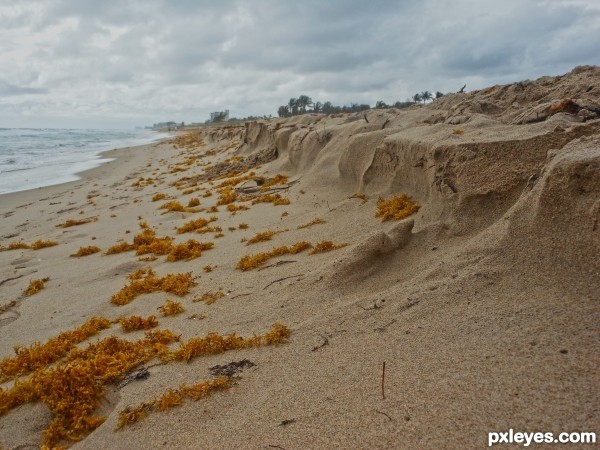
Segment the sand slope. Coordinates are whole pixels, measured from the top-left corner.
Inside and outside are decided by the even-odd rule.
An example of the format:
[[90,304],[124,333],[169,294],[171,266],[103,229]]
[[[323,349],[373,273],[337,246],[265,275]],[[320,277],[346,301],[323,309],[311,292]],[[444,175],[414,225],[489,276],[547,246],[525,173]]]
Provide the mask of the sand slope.
[[[185,340],[212,331],[246,336],[267,331],[275,321],[288,325],[292,333],[287,344],[235,351],[168,364],[147,363],[149,376],[120,387],[111,384],[98,411],[107,420],[73,448],[398,448],[479,448],[486,445],[488,431],[598,431],[600,284],[600,67],[578,67],[568,74],[444,97],[425,106],[416,105],[404,110],[372,110],[363,115],[307,116],[203,129],[196,134],[205,144],[170,142],[115,152],[117,160],[88,173],[78,182],[0,197],[1,246],[17,240],[56,239],[60,245],[33,251],[28,249],[0,252],[0,334],[0,357],[11,356],[13,345],[29,345],[81,325],[88,317],[157,316],[161,329],[171,329]],[[152,197],[161,192],[185,206],[191,198],[200,198],[199,208],[211,208],[218,200],[217,186],[229,172],[248,169],[264,177],[287,174],[289,183],[273,186],[290,204],[235,202],[250,208],[233,213],[221,205],[218,212],[165,212]],[[119,411],[180,386],[211,378],[210,367],[248,358],[252,363],[229,390],[148,417],[115,432]],[[214,242],[215,248],[190,261],[140,261],[134,252],[69,258],[80,246],[97,245],[104,251],[120,239],[131,242],[141,217],[161,236]],[[199,284],[183,299],[161,292],[142,295],[123,307],[108,301],[126,282],[128,273],[150,266],[159,274],[192,272]],[[0,417],[0,443],[4,449],[38,444],[53,415],[43,404],[25,404]],[[325,239],[348,246],[329,252],[288,254],[269,260],[260,270],[241,271],[235,268],[241,257],[301,241],[316,243]],[[403,221],[382,223],[374,217],[378,198],[406,193],[422,205],[418,213]],[[192,219],[214,217],[223,234],[177,234],[175,228]],[[177,316],[163,318],[156,309],[168,298],[179,300],[187,311]],[[30,297],[21,296],[30,279],[50,277],[45,289]],[[265,230],[280,231],[271,240],[250,245],[240,241]],[[220,291],[226,294],[211,305],[192,301],[206,291]],[[137,340],[144,332],[125,334],[115,325],[99,334]],[[55,227],[66,220],[97,216],[97,221],[64,229]],[[382,365],[385,361],[385,400],[381,390]],[[318,217],[323,223],[300,229]],[[237,187],[255,185],[248,180]]]

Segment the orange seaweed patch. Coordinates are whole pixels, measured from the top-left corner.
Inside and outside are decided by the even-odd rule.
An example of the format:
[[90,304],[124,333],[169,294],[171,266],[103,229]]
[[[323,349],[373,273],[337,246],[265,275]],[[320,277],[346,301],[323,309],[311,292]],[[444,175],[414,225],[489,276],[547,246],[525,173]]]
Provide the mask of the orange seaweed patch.
[[99,219],[96,217],[89,217],[87,218],[78,220],[72,219],[68,219],[66,222],[56,225],[56,227],[65,228],[84,224],[94,222],[95,222]]
[[252,200],[252,204],[265,203],[271,203],[276,206],[281,205],[289,205],[291,200],[284,198],[279,194],[264,194]]
[[14,250],[19,249],[29,249],[38,250],[40,249],[58,245],[59,243],[53,240],[35,240],[32,244],[28,244],[22,241],[14,242],[10,243],[7,247],[0,247],[0,251]]
[[105,329],[109,328],[111,324],[110,320],[104,318],[92,317],[79,327],[71,331],[64,332],[55,337],[50,339],[44,344],[36,342],[27,348],[16,346],[15,351],[16,356],[11,358],[5,358],[0,361],[0,378],[3,382],[7,379],[29,373],[39,368],[55,362],[66,355],[74,346]]
[[342,248],[348,245],[347,243],[339,244],[334,244],[332,241],[326,240],[319,242],[309,254],[313,255],[318,253],[327,252],[337,249]]
[[136,406],[128,407],[119,413],[119,419],[117,425],[117,430],[126,425],[134,423],[146,417],[150,411],[163,411],[181,405],[186,397],[197,401],[211,394],[212,392],[225,390],[229,388],[231,384],[231,379],[224,376],[220,376],[214,380],[209,380],[198,383],[191,386],[183,385],[177,390],[169,389],[160,397]]
[[99,247],[95,246],[88,246],[86,247],[80,247],[78,251],[76,253],[69,255],[72,257],[81,257],[90,255],[96,253],[100,252],[101,250]]
[[284,325],[277,323],[263,336],[257,335],[248,338],[240,337],[235,333],[225,336],[220,335],[216,333],[209,333],[203,338],[193,338],[182,344],[179,349],[172,352],[173,359],[187,362],[197,357],[219,354],[230,350],[256,347],[279,344],[286,342],[290,334],[290,330]]
[[146,272],[135,271],[129,278],[130,282],[114,295],[110,298],[112,303],[121,306],[129,303],[138,296],[143,294],[161,291],[167,292],[179,296],[184,296],[189,292],[190,288],[196,285],[196,283],[191,276],[191,272],[180,274],[169,274],[164,277],[159,277],[149,268]]
[[217,218],[213,216],[209,220],[201,218],[189,221],[185,223],[180,227],[176,227],[178,235],[183,233],[192,232],[207,226],[211,222],[217,221]]
[[290,247],[286,246],[282,246],[274,248],[268,252],[259,253],[254,255],[247,255],[241,258],[236,267],[238,269],[244,271],[259,267],[271,258],[287,254],[296,254],[313,246],[308,242],[302,241],[295,244]]
[[146,330],[158,326],[158,322],[155,316],[151,315],[145,319],[139,316],[131,316],[127,318],[123,318],[117,319],[122,328],[124,332],[129,332],[139,330]]
[[180,302],[175,301],[168,299],[162,306],[158,307],[158,311],[159,310],[163,316],[169,316],[176,315],[184,311],[184,309]]
[[390,220],[400,220],[409,216],[415,213],[420,209],[420,205],[417,203],[412,201],[411,198],[404,194],[393,197],[387,200],[380,198],[377,203],[377,210],[374,217],[381,217],[383,223],[384,222]]
[[45,287],[45,283],[50,279],[48,278],[45,278],[41,279],[35,279],[31,280],[28,287],[24,293],[22,294],[25,296],[31,296],[35,294],[41,290]]
[[199,242],[193,239],[190,239],[184,243],[172,246],[172,247],[167,257],[167,261],[173,262],[181,260],[191,260],[197,258],[201,256],[203,250],[208,250],[214,248],[214,243],[210,242]]

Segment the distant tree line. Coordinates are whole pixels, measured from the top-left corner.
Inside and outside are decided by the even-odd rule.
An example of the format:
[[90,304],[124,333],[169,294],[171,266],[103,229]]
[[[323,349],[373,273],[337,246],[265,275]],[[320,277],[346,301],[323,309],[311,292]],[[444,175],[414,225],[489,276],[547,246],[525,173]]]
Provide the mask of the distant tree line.
[[[371,109],[371,105],[353,103],[349,106],[337,106],[328,101],[323,103],[318,101],[314,102],[311,98],[305,95],[301,95],[297,98],[291,98],[286,105],[279,106],[277,112],[279,117],[288,117],[308,113],[316,113],[333,114],[345,112],[346,113],[358,112]],[[403,102],[397,101],[392,104],[388,104],[381,100],[377,101],[375,105],[375,109],[397,108],[405,108],[420,102],[426,103],[434,98],[435,95],[428,91],[424,91],[411,96],[413,97]],[[436,91],[435,98],[437,99],[443,96],[443,93]]]

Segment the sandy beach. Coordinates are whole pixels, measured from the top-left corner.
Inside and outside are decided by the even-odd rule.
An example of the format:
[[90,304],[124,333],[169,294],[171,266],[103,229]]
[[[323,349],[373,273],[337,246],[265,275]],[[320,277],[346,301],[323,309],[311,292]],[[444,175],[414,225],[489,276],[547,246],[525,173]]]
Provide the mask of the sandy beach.
[[[600,67],[581,67],[562,77],[548,77],[462,94],[449,94],[427,105],[326,116],[309,114],[288,118],[202,128],[166,141],[104,153],[115,160],[82,174],[79,181],[0,196],[0,401],[0,449],[66,445],[76,449],[195,448],[227,449],[380,448],[483,448],[491,431],[599,431],[600,225]],[[97,330],[52,352],[32,346],[81,327],[93,317],[109,319]],[[408,217],[383,221],[375,215],[383,202],[405,194],[416,205]],[[85,410],[65,394],[58,400],[48,393],[49,382],[68,393],[80,389],[95,406]],[[157,321],[127,332],[122,319],[134,316]],[[31,244],[39,240],[59,243],[45,248],[8,248],[16,243]],[[46,280],[38,292],[26,294],[32,280]],[[168,300],[180,304],[183,311],[169,316]],[[91,245],[100,250],[85,256],[71,256]],[[189,386],[211,386],[219,379],[224,386],[193,390]],[[146,335],[153,330],[172,331],[171,335]],[[182,276],[170,284],[169,274]]]

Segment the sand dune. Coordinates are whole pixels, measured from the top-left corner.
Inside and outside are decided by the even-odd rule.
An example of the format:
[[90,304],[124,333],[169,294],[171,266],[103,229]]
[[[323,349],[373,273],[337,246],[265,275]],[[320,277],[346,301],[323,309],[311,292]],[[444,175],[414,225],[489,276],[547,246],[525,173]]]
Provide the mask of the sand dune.
[[[569,74],[446,96],[427,105],[332,116],[308,115],[203,129],[160,143],[112,152],[116,160],[84,174],[78,182],[1,196],[1,246],[53,239],[58,245],[38,249],[22,248],[0,251],[0,373],[3,381],[0,397],[0,447],[9,449],[73,443],[60,437],[82,439],[72,448],[479,448],[486,445],[488,431],[598,431],[599,413],[600,222],[600,67],[577,67]],[[22,365],[17,378],[33,380],[30,397],[2,410],[16,390],[8,364],[17,360],[13,346],[28,347],[79,327],[93,316],[110,319],[156,316],[159,330],[171,330],[181,341],[146,344],[143,330],[125,332],[117,321],[65,349],[65,353],[35,367]],[[97,407],[82,415],[35,388],[56,365],[69,368],[92,362],[73,351],[106,341],[116,335],[110,353],[93,353],[118,368],[112,378],[107,367],[94,366],[90,380],[71,389],[99,389]],[[418,212],[398,221],[375,218],[378,200],[405,194],[420,205]],[[209,344],[210,351],[184,354],[184,346],[210,334],[264,337],[252,343]],[[196,402],[181,384],[213,383],[224,372],[228,389],[211,391]],[[158,398],[164,402],[142,409],[147,416],[116,430],[122,413]],[[137,280],[148,281],[124,306],[117,306],[110,298]],[[194,284],[182,295],[164,280],[170,274],[190,274]],[[251,270],[237,268],[242,257],[270,253]],[[169,299],[180,303],[185,312],[164,317],[159,309]],[[330,240],[334,249],[314,254],[297,243],[308,242],[313,248]],[[23,295],[31,281],[48,278],[43,289],[31,296]],[[129,251],[106,255],[108,249],[121,241],[132,245]],[[102,250],[83,257],[69,256],[90,245]],[[291,331],[272,340],[275,323]],[[58,225],[87,218],[96,220],[64,228]]]

